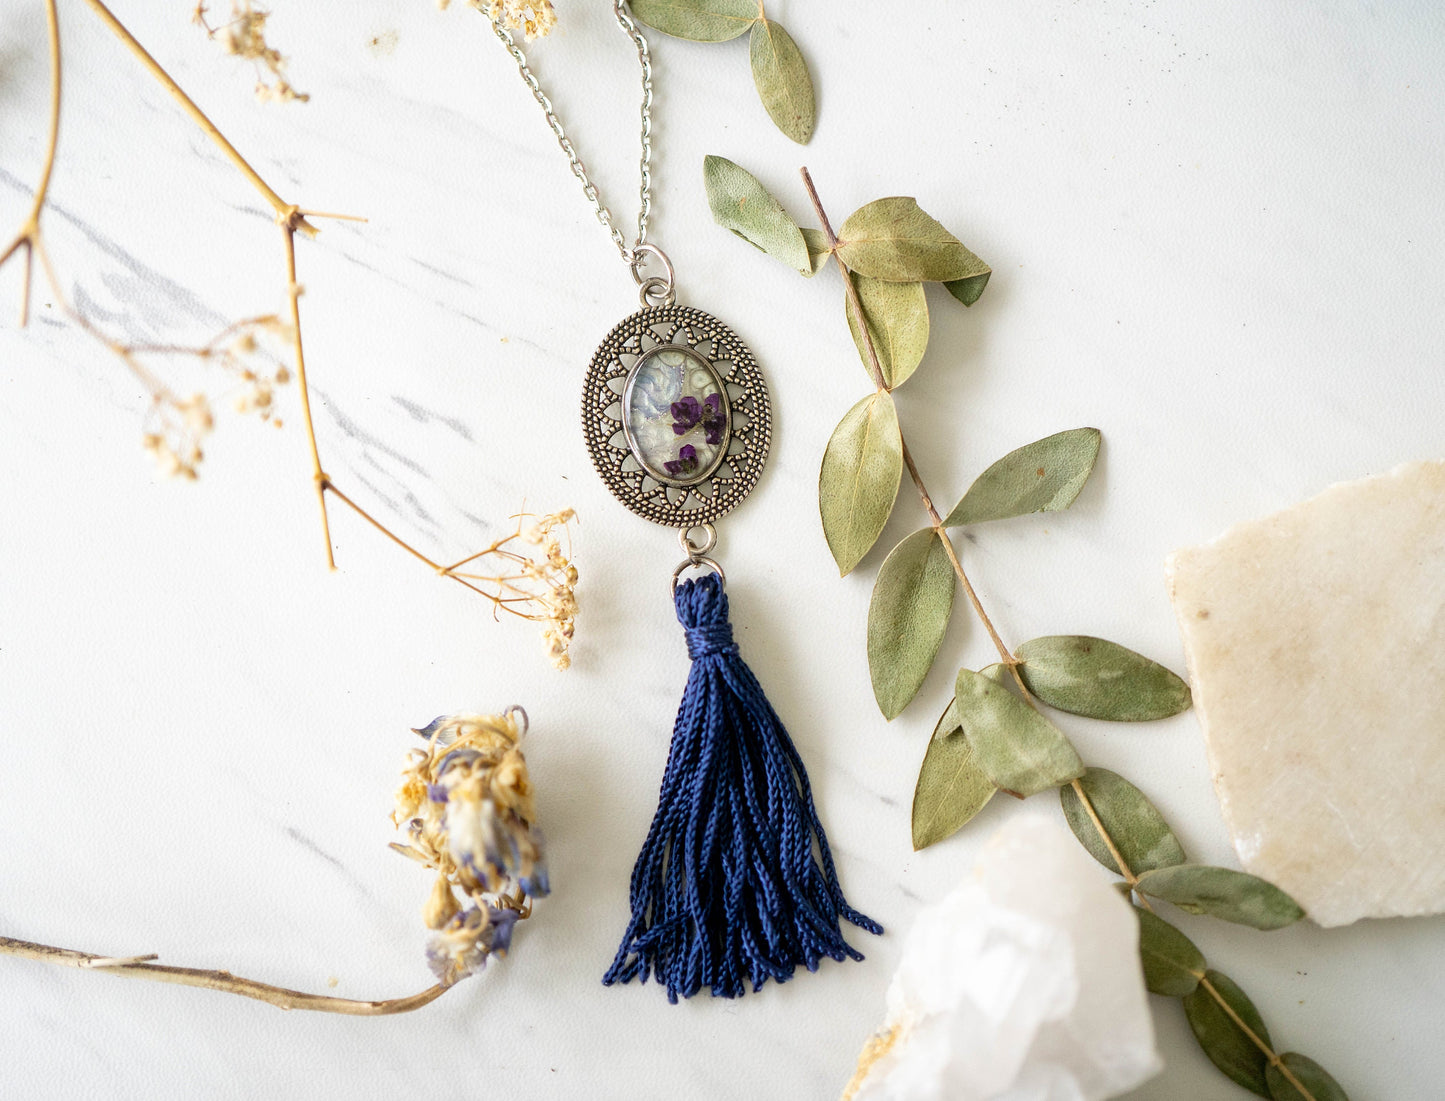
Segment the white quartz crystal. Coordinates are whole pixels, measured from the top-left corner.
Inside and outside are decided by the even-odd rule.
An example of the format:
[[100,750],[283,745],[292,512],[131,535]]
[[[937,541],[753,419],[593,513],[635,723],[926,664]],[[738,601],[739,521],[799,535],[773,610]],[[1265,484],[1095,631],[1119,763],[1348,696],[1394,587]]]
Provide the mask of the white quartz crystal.
[[1192,672],[1195,710],[1204,730],[1218,795],[1242,865],[1290,893],[1321,926],[1340,926],[1364,917],[1415,915],[1445,911],[1445,462],[1417,462],[1388,474],[1334,486],[1309,501],[1265,519],[1236,526],[1207,546],[1180,551],[1169,562],[1170,590]]
[[887,998],[887,1021],[861,1057],[859,1073],[845,1095],[860,1101],[1089,1101],[1121,1095],[1160,1069],[1137,949],[1137,920],[1108,877],[1060,825],[1025,812],[999,831],[984,850],[971,876],[940,902],[921,912],[909,933]]

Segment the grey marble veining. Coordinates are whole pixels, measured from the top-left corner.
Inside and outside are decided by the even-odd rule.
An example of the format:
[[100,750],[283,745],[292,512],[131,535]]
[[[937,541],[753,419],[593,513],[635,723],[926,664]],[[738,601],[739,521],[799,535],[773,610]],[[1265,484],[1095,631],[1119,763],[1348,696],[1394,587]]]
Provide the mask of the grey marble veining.
[[[1104,430],[1102,468],[1070,513],[980,527],[958,545],[1006,637],[1096,632],[1183,667],[1160,568],[1166,553],[1347,478],[1442,453],[1439,180],[1445,176],[1441,17],[1423,2],[1357,10],[1208,4],[922,3],[880,24],[876,4],[771,4],[802,45],[821,90],[818,134],[805,150],[775,132],[754,99],[744,47],[657,39],[656,238],[678,266],[680,297],[732,325],[762,363],[778,416],[772,456],[754,496],[719,527],[741,645],[805,755],[849,898],[891,931],[854,939],[868,956],[742,1000],[668,1006],[658,989],[599,985],[627,917],[627,876],[650,819],[688,659],[666,595],[676,540],[615,504],[593,474],[577,424],[582,377],[597,341],[636,305],[636,292],[511,64],[473,11],[411,3],[351,9],[278,1],[269,28],[311,103],[274,108],[251,101],[252,75],[165,5],[117,4],[117,11],[288,201],[367,217],[297,242],[301,304],[323,464],[346,491],[430,555],[470,554],[525,509],[576,508],[581,610],[572,671],[551,671],[536,633],[437,579],[340,509],[331,514],[339,572],[326,573],[295,386],[280,389],[282,431],[219,410],[199,484],[155,482],[139,445],[144,396],[110,357],[35,297],[31,329],[16,330],[17,269],[0,272],[0,798],[3,933],[77,948],[229,969],[273,983],[370,999],[421,990],[425,872],[387,850],[392,788],[414,727],[442,711],[526,705],[534,726],[528,748],[556,883],[504,963],[414,1016],[374,1021],[285,1013],[239,999],[0,959],[6,1090],[29,1098],[472,1097],[493,1081],[519,1097],[836,1097],[873,1025],[908,921],[965,874],[984,835],[1016,809],[999,799],[959,838],[913,854],[907,821],[915,774],[956,665],[990,661],[986,636],[960,613],[917,703],[891,725],[877,714],[868,684],[863,625],[879,551],[840,581],[816,523],[816,466],[832,427],[868,386],[845,328],[836,274],[804,281],[712,224],[700,181],[703,155],[722,154],[753,170],[801,220],[809,210],[795,168],[807,162],[835,224],[869,198],[910,193],[995,266],[989,292],[970,310],[932,293],[933,345],[897,401],[934,497],[950,504],[989,462],[1022,443],[1082,423]],[[281,244],[268,210],[86,11],[63,8],[69,78],[48,232],[62,285],[110,330],[139,339],[204,340],[232,319],[285,308]],[[1258,933],[1184,918],[1211,961],[1247,987],[1282,1045],[1319,1056],[1357,1098],[1428,1099],[1441,1078],[1440,919]],[[636,71],[605,6],[565,3],[556,37],[528,48],[620,225],[635,216]],[[1157,800],[1196,859],[1233,863],[1193,717],[1141,728],[1068,724],[1087,760],[1126,773]],[[39,162],[46,93],[40,5],[0,11],[0,225],[19,221]],[[1239,1093],[1198,1054],[1174,1004],[1155,1004],[1166,1071],[1133,1101],[1228,1101]],[[906,491],[885,543],[925,523]],[[180,364],[177,386],[225,386]]]

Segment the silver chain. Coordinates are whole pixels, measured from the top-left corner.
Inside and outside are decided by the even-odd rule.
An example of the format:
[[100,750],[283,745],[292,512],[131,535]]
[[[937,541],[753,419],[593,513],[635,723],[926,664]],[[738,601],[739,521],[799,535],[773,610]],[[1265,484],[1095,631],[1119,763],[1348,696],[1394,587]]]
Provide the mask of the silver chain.
[[549,100],[509,30],[498,21],[492,21],[494,31],[515,61],[520,74],[545,114],[546,119],[587,198],[593,205],[599,222],[609,233],[621,256],[640,285],[647,283],[640,270],[648,255],[657,255],[667,267],[667,290],[670,295],[672,278],[671,266],[656,246],[647,243],[646,237],[651,208],[651,108],[653,99],[652,74],[648,44],[627,10],[625,0],[613,0],[613,11],[619,25],[635,44],[642,77],[640,182],[640,205],[635,243],[629,246],[623,233],[614,223],[612,214],[602,200],[597,185],[590,179],[585,165],[567,136]]

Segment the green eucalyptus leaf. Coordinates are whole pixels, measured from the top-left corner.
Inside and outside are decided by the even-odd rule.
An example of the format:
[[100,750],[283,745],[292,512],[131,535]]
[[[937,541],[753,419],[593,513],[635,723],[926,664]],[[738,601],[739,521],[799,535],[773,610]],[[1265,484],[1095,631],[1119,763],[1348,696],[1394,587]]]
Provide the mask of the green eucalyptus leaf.
[[823,231],[804,227],[801,231],[807,248],[809,259],[809,270],[802,272],[805,276],[810,277],[817,274],[824,266],[831,254],[826,235]]
[[1000,662],[988,666],[979,671],[979,675],[984,677],[994,683],[1003,686],[1012,690],[1015,683],[1008,666]]
[[1293,924],[1304,916],[1304,911],[1289,895],[1261,878],[1237,870],[1196,864],[1179,864],[1146,872],[1138,877],[1137,889],[1143,893],[1169,902],[1190,913],[1203,914],[1262,930],[1273,930]]
[[887,392],[877,392],[856,403],[837,426],[825,450],[819,479],[819,503],[825,538],[842,575],[846,575],[857,565],[879,537],[894,505],[903,469],[902,440],[893,399]]
[[750,59],[755,86],[770,117],[782,132],[795,142],[806,145],[814,131],[816,110],[814,89],[806,63],[793,39],[779,22],[760,16],[753,24],[750,39]]
[[1048,636],[1031,640],[1018,647],[1017,656],[1023,661],[1019,671],[1030,691],[1046,704],[1068,712],[1093,718],[1120,721],[1140,721],[1164,718],[1188,709],[1191,699],[1189,686],[1172,671],[1133,651],[1107,640],[1085,636]]
[[838,235],[840,260],[853,270],[863,275],[892,282],[951,281],[973,277],[989,270],[988,266],[917,205],[912,197],[888,197],[868,203],[849,216]]
[[980,274],[961,279],[952,280],[944,282],[944,286],[953,297],[967,307],[972,305],[980,298],[988,283],[991,273],[991,269],[986,269]]
[[953,835],[985,806],[996,790],[978,764],[970,744],[960,728],[954,703],[950,703],[930,739],[919,775],[912,804],[912,843],[915,852]]
[[1204,956],[1189,938],[1165,920],[1146,910],[1135,907],[1140,927],[1140,952],[1147,989],[1153,993],[1173,997],[1184,997],[1194,992],[1206,967]]
[[[1314,1060],[1295,1052],[1287,1052],[1280,1056],[1282,1062],[1303,1085],[1315,1101],[1349,1101],[1344,1089]],[[1304,1096],[1274,1064],[1268,1064],[1266,1070],[1266,1080],[1272,1101],[1304,1101]]]
[[1198,988],[1183,998],[1187,1019],[1199,1043],[1212,1062],[1227,1076],[1243,1087],[1265,1098],[1271,1097],[1266,1077],[1267,1057],[1220,1005],[1205,985],[1206,981],[1260,1040],[1273,1047],[1268,1032],[1252,1002],[1234,982],[1220,972],[1209,970]]
[[976,480],[944,521],[947,526],[965,525],[1045,511],[1060,511],[1073,503],[1091,473],[1099,452],[1102,433],[1093,428],[1082,428],[1058,433],[1015,450],[993,464]]
[[742,35],[758,20],[761,11],[757,0],[631,0],[630,8],[634,16],[646,25],[675,37],[705,42],[727,41]]
[[[1186,858],[1182,847],[1161,814],[1137,787],[1122,777],[1107,769],[1090,767],[1078,781],[1103,826],[1132,872],[1137,875],[1145,871],[1184,863]],[[1069,826],[1081,843],[1097,861],[1116,874],[1123,874],[1099,834],[1077,792],[1070,785],[1060,789],[1061,801]]]
[[[884,385],[890,390],[905,381],[919,365],[927,348],[929,333],[928,308],[923,283],[892,283],[855,275],[853,280],[882,373]],[[865,368],[872,375],[870,362],[850,299],[845,290],[844,307],[851,334]]]
[[916,695],[935,659],[952,611],[954,596],[954,573],[938,532],[927,527],[908,536],[893,548],[881,567],[870,602],[867,629],[867,651],[872,686],[878,706],[887,719],[895,718]]
[[812,263],[804,235],[778,202],[754,176],[733,162],[720,156],[709,155],[704,158],[704,181],[710,209],[716,222],[787,265],[806,274],[812,274]]
[[1063,733],[1024,701],[982,674],[965,669],[959,671],[955,694],[959,718],[984,773],[998,788],[1024,797],[1066,783],[1084,772],[1082,761]]

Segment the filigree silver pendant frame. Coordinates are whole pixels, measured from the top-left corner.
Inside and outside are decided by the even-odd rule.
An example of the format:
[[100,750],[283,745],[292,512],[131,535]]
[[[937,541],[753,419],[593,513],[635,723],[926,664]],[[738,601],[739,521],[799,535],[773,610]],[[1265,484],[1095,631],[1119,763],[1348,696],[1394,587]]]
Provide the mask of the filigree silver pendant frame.
[[[657,523],[684,529],[712,522],[731,511],[749,495],[759,477],[770,446],[772,413],[762,372],[747,346],[725,325],[704,311],[676,305],[661,305],[640,310],[614,327],[595,352],[584,385],[582,412],[584,434],[594,466],[612,493],[633,512]],[[633,448],[624,413],[624,394],[636,369],[654,349],[670,345],[708,363],[723,386],[727,428],[722,457],[691,478],[650,473]]]

